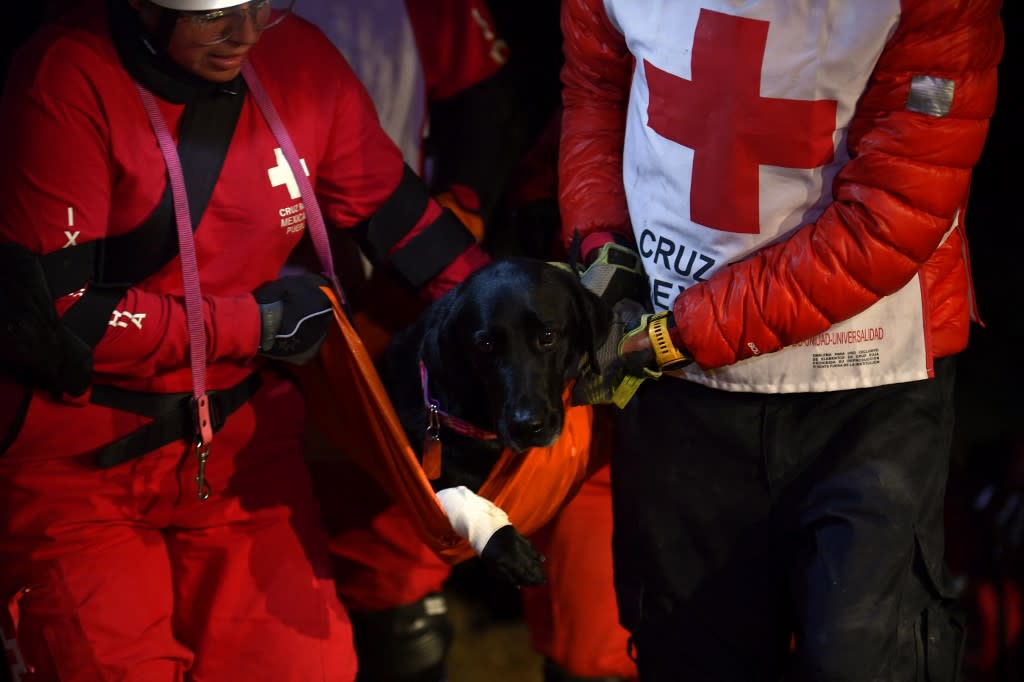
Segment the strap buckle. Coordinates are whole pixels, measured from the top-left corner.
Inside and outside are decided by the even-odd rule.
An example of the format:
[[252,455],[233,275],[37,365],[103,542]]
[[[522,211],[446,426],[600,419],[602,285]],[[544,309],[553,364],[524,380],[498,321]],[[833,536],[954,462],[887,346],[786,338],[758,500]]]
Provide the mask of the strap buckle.
[[192,399],[192,411],[196,433],[195,450],[197,461],[197,473],[195,479],[197,487],[197,496],[200,501],[205,501],[210,497],[211,489],[207,480],[205,470],[210,451],[213,435],[213,425],[208,394],[204,393]]
[[197,461],[197,473],[195,479],[197,490],[197,498],[201,501],[205,501],[210,497],[211,489],[206,477],[206,465],[210,451],[210,443],[203,444],[198,438],[195,444],[195,449]]
[[426,433],[427,437],[434,441],[440,441],[441,421],[439,411],[439,406],[436,400],[431,400],[429,404],[428,413],[428,423]]

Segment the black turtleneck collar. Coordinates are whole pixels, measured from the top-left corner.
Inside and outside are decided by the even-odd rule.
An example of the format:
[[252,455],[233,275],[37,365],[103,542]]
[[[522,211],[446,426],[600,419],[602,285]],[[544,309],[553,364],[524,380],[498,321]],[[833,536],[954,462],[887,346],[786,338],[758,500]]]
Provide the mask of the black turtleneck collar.
[[161,98],[174,103],[190,103],[203,96],[211,96],[221,92],[236,94],[245,92],[244,80],[241,75],[226,83],[214,83],[198,77],[177,65],[145,30],[136,11],[124,0],[106,0],[112,39],[123,66],[136,81]]

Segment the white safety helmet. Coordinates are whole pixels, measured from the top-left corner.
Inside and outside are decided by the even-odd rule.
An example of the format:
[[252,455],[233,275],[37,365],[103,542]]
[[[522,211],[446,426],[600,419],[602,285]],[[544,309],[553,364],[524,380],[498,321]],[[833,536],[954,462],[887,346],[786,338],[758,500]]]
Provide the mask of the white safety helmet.
[[153,4],[167,10],[179,12],[190,18],[199,33],[206,34],[205,38],[196,35],[196,40],[203,45],[213,45],[228,40],[243,26],[247,16],[251,18],[253,27],[260,32],[280,23],[290,12],[296,0],[148,0]]
[[228,8],[243,4],[250,0],[149,0],[154,4],[169,9],[183,11],[208,11]]

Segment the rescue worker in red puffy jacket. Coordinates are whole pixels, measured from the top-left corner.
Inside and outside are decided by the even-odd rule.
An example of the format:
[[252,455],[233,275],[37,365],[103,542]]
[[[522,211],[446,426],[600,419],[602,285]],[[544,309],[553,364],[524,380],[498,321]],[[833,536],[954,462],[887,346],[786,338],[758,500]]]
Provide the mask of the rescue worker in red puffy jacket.
[[713,679],[864,680],[957,679],[964,630],[944,568],[943,504],[952,429],[954,355],[966,346],[973,305],[965,235],[967,191],[993,109],[1003,37],[997,0],[888,0],[854,3],[563,1],[566,59],[559,193],[566,240],[580,239],[588,282],[606,281],[596,273],[641,271],[643,288],[617,306],[624,333],[594,361],[592,379],[577,398],[625,405],[616,420],[613,482],[615,578],[621,622],[633,633],[641,680]]

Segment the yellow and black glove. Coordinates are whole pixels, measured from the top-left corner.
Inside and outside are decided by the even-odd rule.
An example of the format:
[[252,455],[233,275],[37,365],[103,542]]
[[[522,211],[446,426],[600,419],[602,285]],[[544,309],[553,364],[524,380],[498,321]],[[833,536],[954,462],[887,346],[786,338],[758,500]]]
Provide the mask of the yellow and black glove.
[[608,304],[613,305],[624,299],[631,299],[635,301],[642,301],[647,299],[647,282],[639,255],[634,249],[614,242],[608,242],[596,249],[588,258],[589,264],[578,272],[582,284]]
[[573,389],[572,398],[574,404],[613,404],[621,409],[627,404],[641,384],[648,378],[658,379],[664,372],[680,368],[692,361],[687,354],[676,347],[669,336],[670,313],[665,312],[653,314],[647,313],[642,305],[630,299],[624,299],[613,305],[613,321],[611,330],[605,342],[588,361]]

